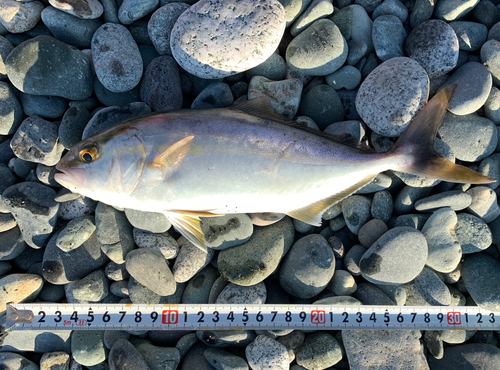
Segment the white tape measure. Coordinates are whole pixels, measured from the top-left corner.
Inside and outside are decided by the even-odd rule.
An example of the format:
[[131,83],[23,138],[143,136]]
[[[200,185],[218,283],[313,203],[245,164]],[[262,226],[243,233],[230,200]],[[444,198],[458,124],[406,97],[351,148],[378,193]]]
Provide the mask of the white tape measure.
[[184,304],[172,305],[118,304],[63,304],[34,303],[30,304],[9,304],[7,308],[7,330],[221,330],[236,329],[275,330],[290,329],[313,330],[368,329],[397,330],[437,330],[456,329],[479,330],[500,330],[500,312],[494,312],[471,306],[449,307],[374,306],[350,305],[346,306],[330,305],[248,305],[210,304],[191,305]]

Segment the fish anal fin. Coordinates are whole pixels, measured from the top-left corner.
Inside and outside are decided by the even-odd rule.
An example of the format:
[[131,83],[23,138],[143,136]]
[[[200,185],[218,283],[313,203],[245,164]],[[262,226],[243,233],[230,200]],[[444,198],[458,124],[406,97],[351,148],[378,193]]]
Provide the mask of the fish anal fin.
[[158,169],[165,175],[170,172],[175,171],[179,166],[182,161],[189,151],[194,136],[189,136],[175,143],[169,147],[157,156],[152,162],[148,164],[148,168],[153,169]]
[[207,253],[207,249],[202,229],[201,228],[200,220],[198,216],[183,214],[169,211],[164,213],[165,215],[176,229],[188,240],[201,250]]
[[373,174],[368,176],[367,176],[360,181],[343,190],[340,192],[306,206],[286,213],[287,215],[308,224],[316,226],[321,226],[321,217],[326,210],[334,204],[342,200],[373,181],[377,174]]

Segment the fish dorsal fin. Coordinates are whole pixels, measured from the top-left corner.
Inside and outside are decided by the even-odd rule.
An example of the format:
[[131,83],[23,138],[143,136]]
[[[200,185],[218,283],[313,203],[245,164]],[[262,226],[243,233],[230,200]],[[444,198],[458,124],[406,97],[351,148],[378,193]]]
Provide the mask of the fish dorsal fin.
[[286,213],[291,217],[299,220],[305,223],[317,226],[321,226],[321,217],[326,210],[334,204],[342,200],[368,184],[375,178],[377,174],[373,174],[366,177],[360,181],[343,190],[340,192],[304,207]]
[[152,162],[148,164],[148,168],[153,169],[157,169],[161,171],[165,176],[170,173],[176,170],[182,161],[189,151],[194,136],[189,136],[175,143],[169,147],[157,156]]
[[202,231],[199,217],[187,214],[184,214],[168,211],[164,213],[165,215],[176,229],[188,240],[200,249],[207,253],[207,249]]
[[313,129],[301,123],[289,119],[277,113],[271,106],[270,98],[266,96],[260,96],[255,98],[230,107],[227,109],[236,110],[266,120],[270,120],[296,128],[328,139],[344,145],[352,147],[365,152],[375,152],[374,150],[359,142],[349,134],[335,135]]

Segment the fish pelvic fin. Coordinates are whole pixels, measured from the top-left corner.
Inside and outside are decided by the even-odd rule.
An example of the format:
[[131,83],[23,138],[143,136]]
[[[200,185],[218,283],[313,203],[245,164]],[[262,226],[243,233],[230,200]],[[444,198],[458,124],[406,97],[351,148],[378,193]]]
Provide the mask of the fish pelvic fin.
[[175,171],[177,169],[184,158],[188,153],[194,136],[189,136],[175,143],[169,147],[157,156],[153,161],[148,164],[148,168],[153,169],[157,169],[161,171],[165,177],[170,173]]
[[306,206],[286,213],[287,215],[308,224],[315,226],[321,226],[322,218],[323,213],[334,204],[342,200],[373,181],[377,174],[373,174],[368,176],[367,176],[360,181],[352,185],[340,192]]
[[464,166],[456,164],[437,154],[434,149],[434,143],[438,129],[443,119],[450,101],[457,86],[455,83],[439,91],[418,113],[400,137],[389,153],[394,155],[407,156],[411,156],[410,162],[398,168],[392,168],[396,170],[403,172],[456,183],[487,184],[495,181],[491,178],[480,174]]
[[183,236],[197,247],[206,253],[207,253],[207,249],[204,237],[204,234],[201,228],[200,217],[188,214],[184,214],[173,212],[164,212],[165,215],[172,224]]

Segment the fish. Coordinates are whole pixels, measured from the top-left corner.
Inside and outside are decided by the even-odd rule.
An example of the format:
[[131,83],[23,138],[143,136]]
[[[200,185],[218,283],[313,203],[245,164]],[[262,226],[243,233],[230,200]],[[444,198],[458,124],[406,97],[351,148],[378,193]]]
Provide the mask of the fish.
[[485,184],[495,181],[490,178],[438,155],[433,148],[436,135],[456,86],[452,85],[440,91],[420,110],[388,152],[378,153],[346,136],[337,136],[310,129],[275,112],[265,98],[256,98],[227,108],[171,111],[130,119],[83,140],[68,151],[55,167],[60,171],[53,176],[58,183],[72,191],[116,207],[163,213],[185,238],[205,251],[207,247],[201,227],[201,218],[238,213],[253,214],[265,226],[267,214],[279,218],[286,215],[312,225],[321,226],[323,213],[329,208],[367,185],[381,172],[392,170],[458,183]]

